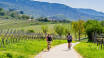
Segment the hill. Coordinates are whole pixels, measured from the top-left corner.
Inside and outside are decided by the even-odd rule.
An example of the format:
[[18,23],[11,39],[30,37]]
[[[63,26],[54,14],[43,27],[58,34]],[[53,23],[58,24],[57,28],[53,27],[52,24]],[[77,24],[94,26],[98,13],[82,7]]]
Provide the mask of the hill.
[[[103,20],[104,18],[104,13],[96,11],[92,9],[85,9],[73,8],[69,6],[67,6],[63,4],[54,3],[42,2],[35,1],[29,0],[8,0],[10,1],[6,0],[0,0],[0,7],[7,9],[14,9],[24,11],[24,13],[35,17],[37,18],[38,17],[55,17],[53,16],[57,17],[58,14],[59,15],[64,15],[62,17],[68,18],[72,20],[76,20],[81,19],[85,20],[90,19]],[[61,19],[61,16],[58,16],[58,18],[60,17]],[[57,18],[56,19],[58,20]]]

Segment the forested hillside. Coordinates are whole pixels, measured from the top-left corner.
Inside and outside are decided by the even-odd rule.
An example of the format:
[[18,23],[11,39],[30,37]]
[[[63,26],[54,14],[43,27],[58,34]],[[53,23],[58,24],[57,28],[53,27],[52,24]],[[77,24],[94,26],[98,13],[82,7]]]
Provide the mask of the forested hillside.
[[[59,15],[63,15],[62,16],[58,16],[59,17],[63,17],[64,15],[65,19],[67,18],[71,20],[76,20],[81,19],[86,20],[90,19],[103,20],[104,18],[104,13],[100,12],[90,9],[83,9],[73,8],[69,6],[67,6],[63,4],[54,3],[42,2],[35,1],[29,0],[8,0],[10,1],[6,0],[0,0],[0,7],[7,9],[12,9],[21,10],[25,12],[23,13],[36,17],[36,18],[39,17],[50,17],[50,19],[54,19],[51,17],[55,16],[56,18],[58,14]],[[59,19],[55,18],[53,18],[57,20]]]

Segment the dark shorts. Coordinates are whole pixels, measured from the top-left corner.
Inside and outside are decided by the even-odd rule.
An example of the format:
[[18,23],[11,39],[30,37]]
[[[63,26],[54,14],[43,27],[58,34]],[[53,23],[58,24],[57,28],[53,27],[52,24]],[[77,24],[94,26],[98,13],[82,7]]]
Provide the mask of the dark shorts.
[[71,43],[73,41],[71,40],[67,40],[68,43]]

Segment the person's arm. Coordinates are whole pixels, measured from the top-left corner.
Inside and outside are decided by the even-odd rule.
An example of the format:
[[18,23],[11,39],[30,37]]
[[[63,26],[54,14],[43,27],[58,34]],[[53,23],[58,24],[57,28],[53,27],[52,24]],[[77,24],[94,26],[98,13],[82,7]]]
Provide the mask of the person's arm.
[[48,37],[46,35],[46,41],[48,41]]

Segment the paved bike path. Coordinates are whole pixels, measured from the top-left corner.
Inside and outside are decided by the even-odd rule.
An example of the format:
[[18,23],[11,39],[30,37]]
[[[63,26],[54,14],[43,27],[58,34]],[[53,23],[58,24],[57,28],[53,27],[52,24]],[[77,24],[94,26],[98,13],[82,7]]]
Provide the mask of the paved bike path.
[[74,50],[73,45],[74,47],[77,43],[78,44],[78,42],[76,43],[72,43],[72,48],[70,50],[67,48],[67,44],[62,44],[57,46],[53,48],[48,52],[44,51],[40,53],[40,54],[35,57],[36,58],[82,58],[82,56],[81,56]]

